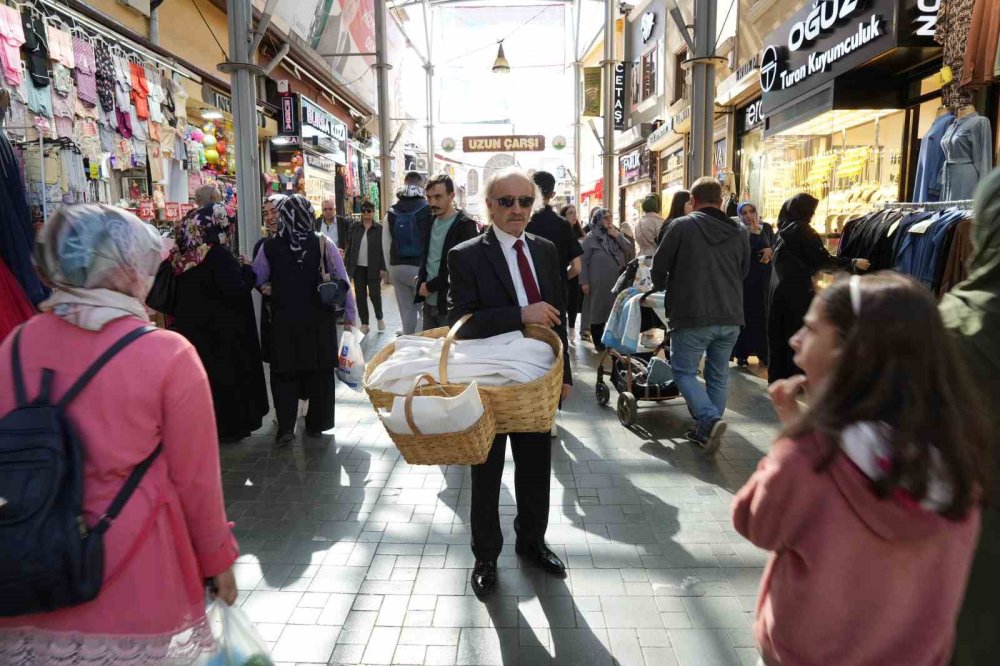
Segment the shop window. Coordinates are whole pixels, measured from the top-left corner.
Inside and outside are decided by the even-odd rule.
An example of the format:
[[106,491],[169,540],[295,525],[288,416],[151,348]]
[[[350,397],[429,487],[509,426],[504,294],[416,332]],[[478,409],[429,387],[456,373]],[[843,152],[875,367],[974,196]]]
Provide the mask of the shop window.
[[[890,109],[874,110],[833,110],[765,139],[764,144],[765,161],[762,171],[768,175],[760,185],[763,202],[757,204],[766,221],[775,222],[782,203],[796,193],[807,192],[821,201],[813,221],[814,229],[823,234],[838,234],[850,219],[866,213],[884,202],[899,201],[905,111]],[[752,168],[744,165],[745,180],[753,184]]]
[[682,65],[683,61],[688,57],[686,49],[675,54],[674,61],[674,65],[673,86],[671,98],[671,104],[675,103],[687,96],[686,72]]

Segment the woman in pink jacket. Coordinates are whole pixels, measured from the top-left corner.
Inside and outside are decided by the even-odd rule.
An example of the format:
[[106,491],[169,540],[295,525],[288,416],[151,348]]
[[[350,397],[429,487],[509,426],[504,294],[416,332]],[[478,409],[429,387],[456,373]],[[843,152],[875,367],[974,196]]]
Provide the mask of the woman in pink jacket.
[[[803,327],[791,340],[795,362],[806,374],[772,384],[771,397],[787,429],[734,500],[733,521],[736,529],[758,547],[773,551],[762,580],[757,607],[756,638],[765,663],[770,666],[936,666],[949,663],[957,620],[979,528],[976,476],[978,454],[988,438],[930,292],[908,277],[891,274],[843,279],[814,298]],[[807,388],[810,406],[801,412],[795,395]]]
[[[84,521],[93,527],[132,470],[162,442],[162,451],[105,534],[104,582],[97,597],[89,602],[46,613],[0,618],[0,664],[154,663],[191,659],[213,644],[205,618],[204,579],[213,578],[220,597],[231,605],[237,593],[231,567],[239,552],[225,516],[213,408],[207,376],[192,345],[179,335],[156,330],[138,339],[113,358],[66,409],[84,450]],[[38,394],[43,367],[55,370],[51,397],[57,400],[99,355],[130,331],[149,323],[143,302],[161,258],[161,241],[155,230],[127,212],[107,206],[88,205],[64,208],[45,223],[36,244],[36,264],[53,292],[39,314],[24,324],[20,342],[22,371],[29,399]],[[11,334],[0,347],[0,414],[8,414],[15,406]]]

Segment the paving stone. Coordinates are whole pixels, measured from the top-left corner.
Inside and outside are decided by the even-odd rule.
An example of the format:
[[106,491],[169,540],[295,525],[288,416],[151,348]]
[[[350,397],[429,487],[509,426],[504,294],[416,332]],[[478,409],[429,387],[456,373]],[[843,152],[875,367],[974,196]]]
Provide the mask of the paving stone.
[[288,621],[302,597],[302,593],[296,592],[286,592],[257,590],[251,593],[241,608],[247,615],[251,622],[258,622],[283,623]]
[[724,630],[712,629],[670,629],[669,634],[674,653],[680,666],[741,666],[741,661],[732,645],[728,635]]
[[646,664],[658,666],[678,666],[677,658],[673,649],[665,647],[651,647],[642,649],[643,656]]
[[694,628],[748,628],[751,624],[751,616],[745,612],[736,598],[728,597],[690,597],[683,599],[683,603]]
[[347,665],[353,665],[360,664],[365,650],[365,645],[353,645],[339,644],[335,646],[331,659],[328,664]]
[[426,649],[424,666],[452,666],[456,664],[457,652],[457,646],[428,646]]
[[340,632],[340,627],[314,626],[302,626],[290,625],[285,628],[273,649],[271,656],[276,661],[290,661],[302,663],[327,663],[331,657]]
[[658,607],[653,598],[641,598],[617,596],[602,596],[601,601],[607,627],[612,628],[662,628]]
[[646,666],[639,640],[634,629],[608,629],[608,635],[615,666]]
[[464,569],[422,569],[417,575],[414,593],[428,595],[461,595],[465,593],[466,585],[469,578],[470,572]]
[[518,652],[518,635],[516,629],[488,629],[466,628],[461,630],[456,660],[456,664],[464,666],[502,666],[506,663],[516,663],[517,658],[513,656]]
[[311,592],[346,593],[357,593],[365,577],[366,567],[350,567],[346,566],[334,567],[321,566],[307,589]]
[[373,630],[362,660],[364,664],[380,665],[383,664],[391,664],[394,653],[397,646],[397,642],[400,632],[400,628],[378,627]]
[[423,664],[426,650],[425,646],[419,645],[397,645],[393,658],[392,663],[402,665],[414,665],[419,666]]

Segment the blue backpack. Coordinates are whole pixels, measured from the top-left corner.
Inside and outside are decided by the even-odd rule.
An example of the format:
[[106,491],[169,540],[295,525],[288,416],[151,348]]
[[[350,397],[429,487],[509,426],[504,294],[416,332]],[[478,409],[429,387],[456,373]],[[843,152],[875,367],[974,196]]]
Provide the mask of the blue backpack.
[[136,329],[120,339],[101,355],[56,403],[51,400],[51,390],[54,374],[51,369],[43,369],[39,395],[30,404],[26,397],[19,350],[22,327],[15,335],[12,351],[12,372],[17,406],[0,420],[0,616],[8,617],[50,611],[91,601],[99,593],[104,577],[104,556],[103,537],[161,450],[162,443],[134,469],[95,526],[86,525],[83,515],[83,448],[66,413],[67,406],[117,353],[140,337],[157,329],[147,326]]
[[423,250],[423,243],[419,227],[417,223],[418,214],[429,206],[425,201],[420,206],[409,212],[398,211],[394,206],[389,209],[393,216],[393,234],[397,249],[397,257],[402,258],[419,258]]

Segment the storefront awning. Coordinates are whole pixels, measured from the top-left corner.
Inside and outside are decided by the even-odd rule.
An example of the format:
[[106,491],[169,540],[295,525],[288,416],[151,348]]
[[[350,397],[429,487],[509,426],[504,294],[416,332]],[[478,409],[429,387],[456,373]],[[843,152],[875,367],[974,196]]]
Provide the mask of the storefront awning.
[[603,178],[597,180],[591,188],[581,192],[581,199],[586,198],[594,198],[603,199]]

